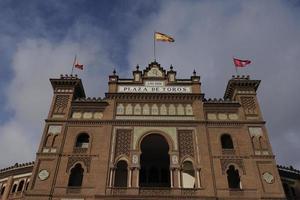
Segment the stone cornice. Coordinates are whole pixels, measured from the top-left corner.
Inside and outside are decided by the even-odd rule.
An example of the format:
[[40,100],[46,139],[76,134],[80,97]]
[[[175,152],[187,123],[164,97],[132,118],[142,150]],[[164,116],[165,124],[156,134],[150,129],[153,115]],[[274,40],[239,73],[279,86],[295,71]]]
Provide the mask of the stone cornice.
[[73,101],[72,102],[72,107],[74,108],[81,107],[79,108],[83,107],[81,108],[91,107],[95,108],[95,107],[104,109],[105,107],[109,105],[109,103],[107,101],[103,100],[102,99],[98,97],[99,98],[93,97],[94,98],[87,97],[89,98],[80,98],[76,99]]
[[214,121],[202,120],[171,120],[167,121],[157,120],[77,120],[71,119],[67,120],[55,119],[46,119],[45,121],[48,123],[67,123],[70,125],[92,125],[96,126],[107,125],[122,125],[120,126],[127,125],[131,126],[134,125],[143,125],[143,126],[147,125],[152,126],[156,125],[161,126],[166,126],[170,125],[175,126],[173,125],[180,126],[188,126],[186,127],[196,126],[200,124],[204,124],[208,126],[228,126],[257,125],[264,125],[266,121],[249,121],[245,120],[235,121],[224,121],[218,120]]

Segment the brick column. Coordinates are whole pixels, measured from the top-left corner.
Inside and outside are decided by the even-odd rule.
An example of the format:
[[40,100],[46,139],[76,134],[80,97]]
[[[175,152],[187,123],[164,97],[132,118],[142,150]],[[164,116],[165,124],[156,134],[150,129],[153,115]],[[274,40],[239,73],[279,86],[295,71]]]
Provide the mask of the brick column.
[[195,175],[195,184],[196,188],[201,188],[201,170],[202,169],[198,168],[194,171],[196,172]]
[[172,170],[172,174],[173,178],[172,176],[173,183],[173,187],[175,188],[179,188],[181,187],[180,183],[181,185],[180,180],[180,169],[178,168],[173,168]]
[[13,182],[13,178],[14,177],[10,176],[7,181],[6,188],[5,186],[5,191],[2,197],[2,200],[8,200],[8,199],[11,189]]
[[132,177],[131,181],[132,179],[132,185],[130,186],[135,187],[139,187],[139,168],[137,167],[133,167],[131,168],[132,172]]

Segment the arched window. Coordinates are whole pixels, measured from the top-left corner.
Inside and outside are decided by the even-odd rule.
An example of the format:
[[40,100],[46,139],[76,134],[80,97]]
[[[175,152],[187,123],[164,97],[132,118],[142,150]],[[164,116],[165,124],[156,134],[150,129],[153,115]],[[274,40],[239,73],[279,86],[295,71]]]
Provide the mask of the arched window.
[[6,187],[4,185],[1,190],[1,194],[0,192],[1,196],[4,194],[5,190]]
[[77,163],[79,164],[77,164],[71,169],[71,173],[69,177],[68,187],[69,186],[80,187],[82,185],[83,175],[84,170],[81,165],[81,164]]
[[177,107],[177,114],[180,115],[184,115],[185,113],[184,112],[184,108],[182,104],[179,104]]
[[141,110],[142,112],[140,104],[136,104],[134,107],[134,114],[137,115],[141,115]]
[[290,193],[288,184],[287,183],[283,183],[283,187],[286,197],[290,197]]
[[124,113],[124,108],[123,104],[119,104],[117,107],[117,114],[123,115]]
[[24,180],[23,180],[19,183],[17,191],[19,192],[22,191],[24,184]]
[[28,190],[29,184],[30,183],[29,180],[26,184],[26,186],[25,190]]
[[17,189],[17,184],[14,184],[12,188],[12,189],[11,193],[15,193]]
[[187,106],[186,104],[185,110],[185,114],[188,115],[193,115],[193,110],[191,105],[189,103]]
[[167,108],[165,104],[162,104],[160,108],[160,115],[167,115]]
[[239,173],[237,169],[232,165],[230,165],[228,170],[227,171],[227,175],[228,185],[230,189],[241,189],[241,186]]
[[50,135],[47,135],[44,145],[44,146],[49,147],[51,147],[53,135],[52,134],[48,134]]
[[169,107],[169,115],[176,115],[176,112],[174,104],[170,104]]
[[75,146],[79,148],[88,148],[89,142],[89,135],[85,133],[82,133],[77,137],[76,144]]
[[58,145],[58,134],[54,135],[51,147],[57,147]]
[[118,162],[116,167],[115,176],[114,186],[117,187],[127,187],[127,182],[128,172],[127,170],[128,166],[126,161],[122,160]]
[[126,107],[125,114],[128,115],[132,115],[133,111],[133,108],[131,104],[128,104]]
[[148,104],[145,104],[143,107],[143,115],[149,115],[150,113],[150,109]]
[[194,168],[192,162],[188,161],[185,161],[182,166],[182,187],[185,188],[194,188],[195,186],[195,173]]
[[151,114],[154,115],[158,115],[159,113],[158,107],[157,104],[153,104],[151,110]]
[[230,135],[228,134],[223,134],[221,137],[221,141],[222,149],[232,149],[234,148],[233,145],[232,139]]

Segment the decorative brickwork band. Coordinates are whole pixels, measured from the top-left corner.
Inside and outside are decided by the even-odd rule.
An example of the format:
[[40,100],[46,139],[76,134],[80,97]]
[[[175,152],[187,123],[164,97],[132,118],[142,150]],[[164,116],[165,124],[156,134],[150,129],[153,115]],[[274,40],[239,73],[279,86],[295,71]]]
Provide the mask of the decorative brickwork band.
[[71,167],[75,165],[74,164],[78,162],[82,162],[85,166],[87,170],[88,173],[90,169],[91,159],[91,157],[87,156],[72,156],[68,158],[68,161],[67,168],[66,172],[69,172]]
[[226,170],[228,169],[229,165],[234,164],[240,169],[241,169],[244,175],[246,174],[245,172],[244,163],[243,165],[243,161],[242,159],[238,159],[231,158],[227,159],[221,159],[220,162],[221,160],[222,174],[226,174]]
[[190,130],[183,130],[178,132],[178,138],[179,148],[180,158],[183,158],[185,156],[189,156],[194,157],[194,153],[193,136],[193,132]]
[[241,103],[244,108],[245,112],[245,114],[257,114],[256,110],[256,106],[255,101],[253,97],[241,97]]
[[132,137],[131,130],[127,130],[121,129],[122,130],[117,130],[116,136],[115,151],[115,158],[116,158],[121,155],[125,155],[129,157],[130,156],[131,138]]
[[53,114],[65,114],[68,103],[70,97],[67,95],[57,95],[56,98],[54,108]]

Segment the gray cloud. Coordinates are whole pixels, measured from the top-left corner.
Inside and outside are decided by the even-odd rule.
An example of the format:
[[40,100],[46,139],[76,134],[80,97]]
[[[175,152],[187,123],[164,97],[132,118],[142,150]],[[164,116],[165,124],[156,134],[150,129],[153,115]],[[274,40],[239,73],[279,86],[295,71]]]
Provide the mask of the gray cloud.
[[[128,66],[116,66],[115,60],[126,60],[116,58],[116,52],[122,52],[121,57],[127,56],[131,70],[137,64],[144,66],[153,60],[153,30],[159,31],[173,35],[176,41],[172,44],[157,43],[157,49],[158,61],[166,68],[172,64],[180,77],[189,77],[194,69],[201,75],[202,88],[207,97],[222,97],[227,81],[235,71],[232,62],[232,56],[251,59],[253,64],[239,72],[243,74],[250,74],[253,79],[261,79],[262,82],[258,92],[262,110],[266,121],[273,149],[280,164],[293,164],[300,169],[300,160],[297,155],[300,149],[299,120],[298,112],[300,96],[297,92],[300,81],[298,77],[300,70],[297,59],[300,55],[299,37],[300,33],[299,8],[290,5],[283,1],[163,1],[159,8],[149,14],[148,10],[142,10],[148,13],[147,17],[140,18],[144,13],[136,14],[141,6],[135,6],[126,13],[122,14],[123,24],[118,28],[120,37],[127,35],[126,40],[131,34],[132,38],[128,50],[115,41],[126,43],[120,39],[116,40],[108,30],[89,22],[90,18],[87,13],[75,20],[65,32],[55,29],[55,19],[45,25],[44,20],[33,14],[25,22],[33,27],[24,26],[26,38],[14,35],[22,30],[8,18],[17,18],[12,8],[5,15],[6,19],[1,21],[2,29],[6,32],[0,33],[1,49],[7,48],[6,55],[13,52],[11,70],[13,77],[7,84],[5,94],[6,108],[14,114],[11,119],[0,125],[0,168],[19,162],[33,160],[40,140],[44,124],[43,120],[47,115],[52,94],[52,90],[48,79],[70,72],[75,52],[79,55],[80,62],[86,65],[84,72],[77,71],[83,81],[88,96],[103,96],[107,88],[107,79],[114,66],[121,71],[121,76],[132,76]],[[66,5],[56,4],[62,12],[66,9]],[[63,36],[59,39],[50,34],[53,32]],[[112,14],[117,15],[121,10],[117,10]],[[133,29],[126,27],[127,22]],[[36,12],[35,7],[30,13]],[[75,17],[69,15],[65,18]]]
[[[45,38],[27,39],[19,43],[16,51],[13,57],[12,69],[14,76],[9,84],[5,93],[7,100],[7,109],[14,112],[12,119],[0,126],[1,137],[0,146],[0,166],[3,167],[19,162],[30,161],[35,159],[35,153],[39,144],[44,124],[42,120],[46,118],[48,112],[52,95],[52,89],[48,78],[59,77],[60,74],[70,73],[75,53],[78,54],[79,61],[85,65],[84,71],[75,71],[83,80],[87,95],[94,96],[98,96],[106,91],[107,84],[103,84],[112,70],[113,65],[109,58],[106,50],[108,43],[103,40],[98,38],[106,34],[100,29],[91,27],[87,24],[78,24],[72,28],[73,31],[66,35],[64,41],[54,42]],[[79,29],[83,35],[80,39],[73,39],[75,34],[79,34]],[[85,29],[89,31],[88,33],[84,32]],[[93,45],[96,43],[100,45]]]
[[194,68],[201,76],[202,88],[207,97],[222,97],[226,86],[227,82],[235,72],[232,62],[232,56],[253,60],[253,64],[238,73],[245,74],[250,74],[253,79],[261,79],[262,83],[258,91],[260,103],[266,121],[273,150],[277,157],[278,163],[288,165],[293,164],[300,169],[300,160],[298,154],[300,147],[299,105],[300,95],[297,91],[300,84],[298,61],[300,54],[300,47],[299,42],[300,28],[299,15],[294,8],[282,1],[225,1],[204,1],[199,2],[181,1],[173,1],[165,4],[159,13],[151,18],[139,31],[136,37],[132,39],[129,60],[132,66],[138,63],[144,65],[153,60],[153,43],[152,36],[154,29],[175,36],[175,44],[157,43],[158,62],[167,67],[172,63],[179,76],[190,76]]

